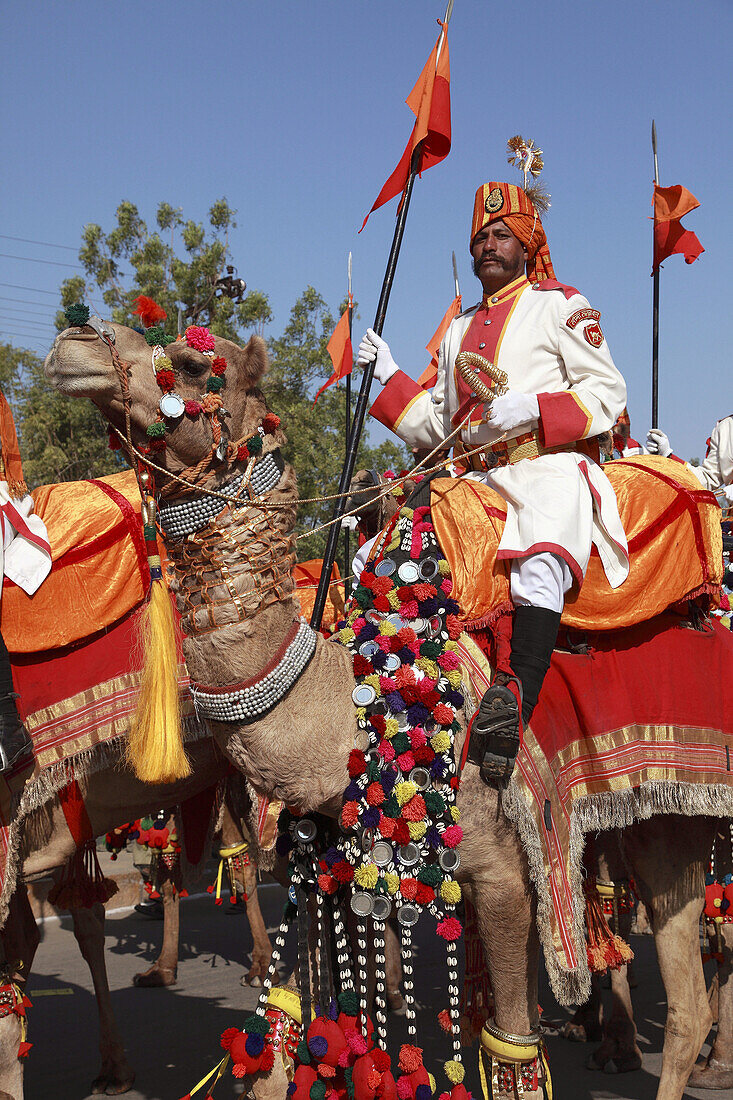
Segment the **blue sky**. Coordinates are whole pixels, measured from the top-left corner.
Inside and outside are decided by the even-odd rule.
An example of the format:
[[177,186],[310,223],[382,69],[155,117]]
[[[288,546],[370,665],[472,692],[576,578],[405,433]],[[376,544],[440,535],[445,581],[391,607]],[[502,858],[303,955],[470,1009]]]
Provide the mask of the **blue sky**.
[[[58,284],[75,254],[49,245],[78,246],[81,227],[89,221],[110,228],[118,201],[130,198],[151,221],[158,201],[167,200],[197,221],[222,194],[239,213],[231,248],[241,276],[270,295],[275,317],[270,333],[280,333],[295,298],[310,282],[335,309],[345,293],[347,251],[354,253],[354,290],[362,314],[355,337],[372,321],[394,224],[394,203],[377,212],[357,238],[360,222],[404,148],[413,119],[403,102],[434,43],[444,0],[266,0],[111,3],[30,1],[5,7],[0,88],[5,169],[0,184],[0,284],[0,316],[0,338],[46,350]],[[615,2],[456,0],[450,32],[454,145],[449,158],[418,179],[384,334],[402,368],[417,377],[427,362],[424,346],[452,296],[451,249],[456,251],[465,304],[478,298],[467,248],[473,193],[484,179],[521,177],[505,164],[505,142],[515,132],[534,139],[545,152],[544,180],[553,194],[546,227],[557,277],[580,288],[599,310],[612,353],[628,382],[633,433],[643,438],[650,416],[651,306],[651,118],[657,119],[661,184],[683,183],[702,203],[686,220],[707,250],[692,267],[676,256],[666,262],[661,284],[660,419],[680,455],[701,455],[715,420],[733,411],[728,327],[731,266],[730,150],[732,5],[729,0]],[[49,242],[34,246],[7,237]]]

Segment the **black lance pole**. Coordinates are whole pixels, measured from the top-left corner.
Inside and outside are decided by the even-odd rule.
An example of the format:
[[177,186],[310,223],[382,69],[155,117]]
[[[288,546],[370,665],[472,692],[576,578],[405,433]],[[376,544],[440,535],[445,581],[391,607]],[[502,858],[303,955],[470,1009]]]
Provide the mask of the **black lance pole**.
[[[658,265],[654,268],[655,237],[656,219],[653,219],[653,332],[652,355],[652,399],[651,428],[658,428],[658,358],[659,336],[660,269]],[[653,119],[652,124],[652,145],[654,161],[654,179],[655,187],[659,185],[656,126]]]
[[[345,460],[347,459],[349,450],[351,430],[351,380],[352,370],[346,375],[345,394],[346,413],[345,424]],[[344,564],[343,568],[344,588],[344,597],[348,597],[348,587],[351,568],[350,559],[350,534],[349,527],[344,527]],[[349,251],[348,262],[348,296],[347,300],[349,332],[349,339],[352,339],[353,306],[352,301],[352,253]]]
[[[365,367],[350,433],[349,445],[338,489],[339,496],[335,503],[310,625],[315,629],[320,629],[340,532],[340,520],[346,508],[346,494],[353,476],[360,439],[366,415],[376,362],[376,358]],[[410,171],[397,217],[396,225],[373,327],[376,334],[381,335],[394,278],[415,178],[420,161],[420,144],[413,151]]]

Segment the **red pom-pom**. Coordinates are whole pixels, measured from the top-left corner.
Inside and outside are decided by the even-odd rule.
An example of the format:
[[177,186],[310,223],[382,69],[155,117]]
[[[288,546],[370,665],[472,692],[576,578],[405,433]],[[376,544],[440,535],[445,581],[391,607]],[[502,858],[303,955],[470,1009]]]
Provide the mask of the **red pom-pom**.
[[143,295],[139,295],[135,300],[136,307],[133,312],[134,315],[140,316],[143,326],[147,328],[167,319],[167,312],[152,299]]
[[418,884],[417,880],[411,877],[405,877],[400,884],[400,892],[403,897],[408,900],[414,900],[416,895]]
[[232,1027],[227,1029],[222,1033],[220,1041],[221,1047],[226,1050],[230,1050],[233,1040],[237,1035],[242,1034],[239,1029],[235,1027]]
[[448,942],[452,942],[456,941],[460,938],[462,931],[462,927],[459,920],[454,917],[447,917],[438,923],[436,930],[438,934]]
[[410,1074],[414,1072],[423,1066],[423,1053],[422,1049],[410,1044],[403,1044],[400,1049],[399,1058],[399,1067],[402,1072]]
[[169,392],[174,388],[175,382],[175,376],[173,371],[169,369],[164,369],[156,372],[156,380],[160,388],[165,392]]
[[272,412],[268,412],[263,419],[262,426],[266,434],[273,434],[281,424],[281,418]]
[[221,356],[215,356],[212,361],[211,370],[213,375],[220,376],[224,375],[227,368],[227,361]]
[[366,763],[364,753],[360,750],[354,749],[349,753],[348,765],[349,777],[354,778],[360,776],[366,771]]
[[369,784],[366,790],[366,799],[369,806],[380,806],[385,800],[385,794],[382,785],[376,781]]

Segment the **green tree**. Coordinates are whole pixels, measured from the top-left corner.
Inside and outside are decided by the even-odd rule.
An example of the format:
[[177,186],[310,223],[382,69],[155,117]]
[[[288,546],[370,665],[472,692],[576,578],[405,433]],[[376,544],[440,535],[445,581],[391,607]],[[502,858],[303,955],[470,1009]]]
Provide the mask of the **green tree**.
[[115,322],[133,326],[140,321],[133,313],[136,297],[141,294],[151,297],[166,310],[168,317],[165,328],[175,334],[180,319],[183,327],[195,323],[208,326],[216,335],[239,341],[243,330],[256,329],[261,332],[272,317],[267,297],[261,291],[251,291],[245,295],[232,266],[228,233],[236,227],[235,214],[223,197],[209,209],[207,225],[184,219],[181,210],[165,202],[158,204],[155,228],[150,229],[134,204],[125,199],[116,210],[116,226],[107,234],[99,225],[91,223],[84,227],[79,257],[85,270],[86,280],[78,276],[66,280],[61,287],[62,310],[55,320],[60,330],[66,326],[63,308],[86,298],[87,287],[92,297],[99,291],[108,315]]

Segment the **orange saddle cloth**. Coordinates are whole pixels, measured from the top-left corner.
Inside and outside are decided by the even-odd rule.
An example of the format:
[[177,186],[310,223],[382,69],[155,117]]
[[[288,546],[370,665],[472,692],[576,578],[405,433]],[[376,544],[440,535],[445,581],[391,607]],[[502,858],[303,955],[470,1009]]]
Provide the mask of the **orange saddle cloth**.
[[52,555],[52,570],[32,598],[5,577],[0,606],[0,626],[10,653],[33,653],[51,650],[72,644],[110,626],[142,602],[146,595],[150,580],[141,522],[141,500],[134,473],[126,471],[93,480],[43,486],[33,492],[35,510],[47,526]]
[[[722,550],[721,513],[713,494],[702,489],[696,477],[684,464],[655,456],[641,456],[607,463],[603,468],[616,493],[621,521],[627,534],[631,569],[625,582],[615,590],[609,586],[599,557],[594,547],[581,590],[568,592],[562,622],[566,627],[591,631],[620,629],[649,620],[680,601],[706,594],[716,598],[722,578]],[[431,514],[440,546],[450,565],[454,583],[454,595],[468,630],[488,625],[501,610],[511,606],[508,567],[495,559],[506,516],[506,503],[490,488],[473,480],[438,478],[431,483]]]

